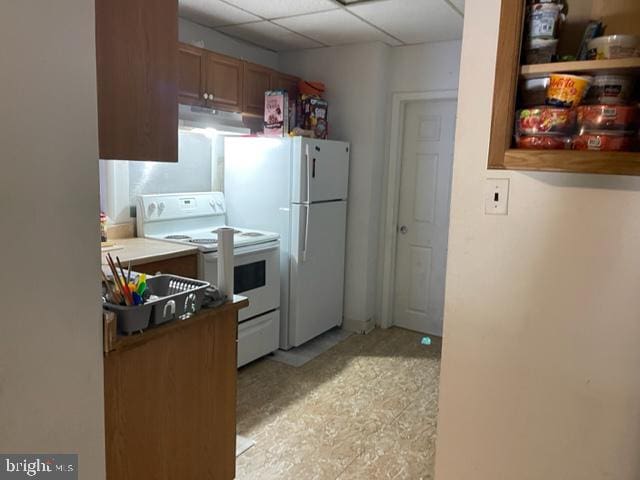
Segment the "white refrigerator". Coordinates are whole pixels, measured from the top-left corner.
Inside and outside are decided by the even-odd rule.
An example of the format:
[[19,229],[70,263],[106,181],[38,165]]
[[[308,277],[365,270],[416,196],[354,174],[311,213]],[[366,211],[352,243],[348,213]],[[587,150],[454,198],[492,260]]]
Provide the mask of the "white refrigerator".
[[305,139],[300,137],[280,139],[247,137],[229,137],[225,139],[224,164],[228,225],[279,232],[281,239],[281,315],[280,348],[287,349],[300,345],[334,327],[342,324],[343,313],[345,248],[349,158],[350,145],[345,142]]

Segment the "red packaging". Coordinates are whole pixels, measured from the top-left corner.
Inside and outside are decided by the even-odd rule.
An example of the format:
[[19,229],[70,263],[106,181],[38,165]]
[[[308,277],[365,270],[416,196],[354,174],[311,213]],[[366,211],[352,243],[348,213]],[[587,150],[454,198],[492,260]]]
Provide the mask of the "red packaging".
[[571,134],[575,132],[576,117],[577,117],[575,110],[564,108],[542,106],[518,111],[516,115],[516,128],[518,133],[524,135],[533,135],[549,133],[558,133]]
[[561,149],[570,149],[571,145],[571,137],[568,137],[560,135],[525,135],[525,136],[516,136],[516,148],[527,149],[545,150],[552,149],[556,150]]
[[634,146],[634,141],[633,132],[592,131],[583,133],[573,138],[573,149],[578,150],[605,151],[631,151]]
[[590,105],[578,107],[578,122],[581,128],[585,130],[595,130],[599,131],[604,130],[633,130],[638,122],[639,111],[637,106]]

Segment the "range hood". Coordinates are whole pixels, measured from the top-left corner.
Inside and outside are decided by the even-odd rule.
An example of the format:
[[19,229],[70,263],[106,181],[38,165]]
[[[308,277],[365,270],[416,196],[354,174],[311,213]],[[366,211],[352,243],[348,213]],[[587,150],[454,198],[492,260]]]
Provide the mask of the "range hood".
[[223,132],[241,134],[246,134],[250,133],[250,129],[245,126],[241,114],[221,111],[197,106],[179,105],[179,127],[188,129],[191,128],[211,128]]

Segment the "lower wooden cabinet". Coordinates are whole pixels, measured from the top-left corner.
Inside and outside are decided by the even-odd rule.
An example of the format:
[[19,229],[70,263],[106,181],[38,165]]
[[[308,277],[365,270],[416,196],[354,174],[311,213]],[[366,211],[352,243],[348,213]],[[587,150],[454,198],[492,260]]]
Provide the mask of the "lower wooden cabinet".
[[171,274],[194,279],[198,278],[198,257],[195,253],[190,255],[151,262],[142,264],[138,264],[134,266],[135,272],[145,273],[149,275],[154,275],[159,272],[167,274]]
[[232,303],[215,310],[203,312],[181,324],[167,325],[165,334],[158,328],[146,342],[142,333],[139,342],[127,336],[127,345],[106,354],[104,362],[105,416],[107,480],[151,480],[200,479],[232,480],[235,476],[237,319],[238,305]]

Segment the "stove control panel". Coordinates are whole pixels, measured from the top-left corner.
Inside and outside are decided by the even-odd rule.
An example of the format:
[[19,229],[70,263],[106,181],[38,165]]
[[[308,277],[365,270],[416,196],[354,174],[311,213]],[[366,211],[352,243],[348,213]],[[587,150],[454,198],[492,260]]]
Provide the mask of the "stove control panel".
[[226,208],[224,196],[223,192],[205,192],[200,193],[161,194],[153,195],[142,195],[137,198],[137,211],[138,221],[147,222],[152,222],[183,219],[195,217],[202,217],[222,215],[226,215]]

